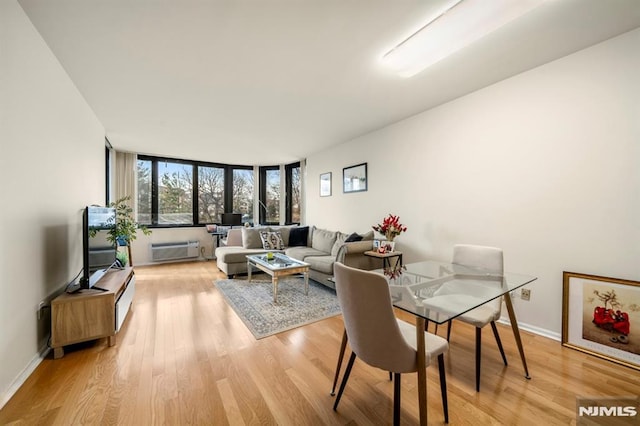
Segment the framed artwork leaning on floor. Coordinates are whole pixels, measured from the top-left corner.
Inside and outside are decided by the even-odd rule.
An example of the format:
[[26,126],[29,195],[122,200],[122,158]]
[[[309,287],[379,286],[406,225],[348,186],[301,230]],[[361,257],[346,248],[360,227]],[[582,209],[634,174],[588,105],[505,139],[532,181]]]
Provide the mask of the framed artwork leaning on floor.
[[628,280],[569,272],[564,271],[563,276],[563,308],[562,345],[640,370],[640,282]]

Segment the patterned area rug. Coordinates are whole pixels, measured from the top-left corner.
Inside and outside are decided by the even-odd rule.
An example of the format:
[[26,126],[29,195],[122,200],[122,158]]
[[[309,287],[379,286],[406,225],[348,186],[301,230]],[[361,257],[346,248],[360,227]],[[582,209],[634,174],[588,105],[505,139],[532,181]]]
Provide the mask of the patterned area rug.
[[245,279],[233,279],[219,280],[214,283],[230,305],[257,339],[263,338],[277,333],[295,328],[337,315],[341,313],[335,291],[309,279],[309,293],[307,297],[304,292],[304,282],[302,277],[284,277],[279,280],[278,289],[278,304],[273,303],[273,295],[271,277],[264,275],[254,275],[251,284]]

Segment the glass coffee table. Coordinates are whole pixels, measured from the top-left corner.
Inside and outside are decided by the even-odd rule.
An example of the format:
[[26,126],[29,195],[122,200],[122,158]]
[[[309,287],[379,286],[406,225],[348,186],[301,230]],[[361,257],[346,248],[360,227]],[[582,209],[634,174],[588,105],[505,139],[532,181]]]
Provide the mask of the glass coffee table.
[[273,293],[274,303],[277,303],[278,281],[280,277],[297,274],[303,274],[304,278],[305,294],[308,295],[309,264],[289,257],[280,253],[273,253],[273,257],[269,258],[267,254],[247,255],[247,261],[248,281],[251,282],[252,278],[252,270],[254,266],[272,277]]

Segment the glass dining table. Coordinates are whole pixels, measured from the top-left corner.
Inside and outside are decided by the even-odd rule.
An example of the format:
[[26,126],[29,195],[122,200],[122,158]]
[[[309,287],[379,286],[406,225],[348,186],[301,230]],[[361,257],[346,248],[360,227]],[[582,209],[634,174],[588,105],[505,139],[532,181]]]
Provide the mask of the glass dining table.
[[[415,316],[416,322],[419,385],[426,382],[421,375],[426,379],[425,340],[424,336],[425,324],[431,322],[442,324],[468,312],[492,300],[503,297],[516,343],[519,351],[526,378],[530,379],[523,347],[511,298],[511,292],[535,281],[537,277],[509,272],[498,272],[439,261],[423,261],[375,271],[385,276],[389,284],[392,303],[397,308]],[[426,410],[427,404],[426,386],[418,386],[420,417],[420,424],[426,424],[427,416]],[[333,395],[347,342],[346,331],[343,336],[334,382]]]

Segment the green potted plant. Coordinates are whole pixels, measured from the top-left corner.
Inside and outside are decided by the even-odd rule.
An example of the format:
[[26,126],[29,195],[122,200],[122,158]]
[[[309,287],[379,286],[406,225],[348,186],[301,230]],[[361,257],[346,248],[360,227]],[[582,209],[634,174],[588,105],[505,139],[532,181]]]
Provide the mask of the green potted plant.
[[116,258],[124,265],[131,261],[131,253],[130,242],[136,239],[137,230],[141,230],[146,235],[150,235],[152,231],[147,226],[138,224],[133,215],[133,208],[127,202],[131,197],[125,196],[109,204],[109,207],[115,208],[116,212],[115,227],[110,229],[106,238],[108,241],[117,246],[128,247],[128,253],[117,251]]

